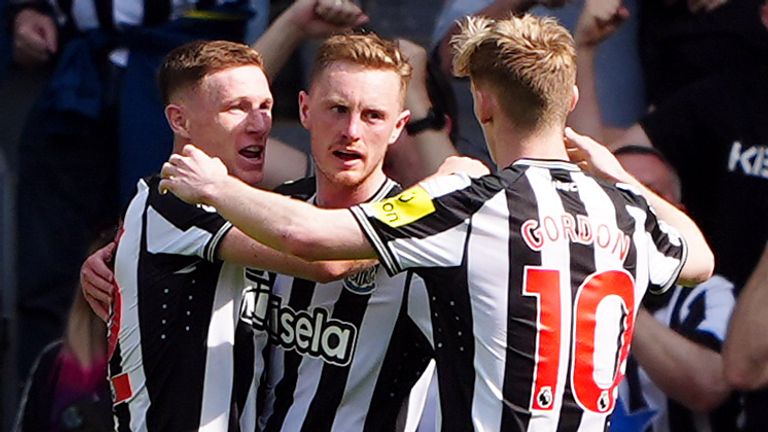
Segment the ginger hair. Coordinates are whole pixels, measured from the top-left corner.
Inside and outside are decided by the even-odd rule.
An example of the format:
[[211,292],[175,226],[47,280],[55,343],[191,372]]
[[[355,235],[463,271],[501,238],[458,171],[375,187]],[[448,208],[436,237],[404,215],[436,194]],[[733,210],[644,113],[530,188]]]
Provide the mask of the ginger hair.
[[168,105],[173,95],[183,89],[193,88],[200,84],[207,75],[231,68],[245,66],[256,66],[264,70],[262,57],[256,50],[244,44],[221,40],[212,41],[195,41],[180,46],[169,52],[160,68],[158,80],[163,102]]
[[405,96],[412,71],[412,67],[403,56],[395,42],[384,39],[373,33],[362,34],[358,33],[344,33],[329,37],[320,47],[317,53],[311,75],[312,82],[332,64],[340,62],[347,62],[371,69],[388,70],[395,72],[400,78],[400,90],[401,102],[404,102]]

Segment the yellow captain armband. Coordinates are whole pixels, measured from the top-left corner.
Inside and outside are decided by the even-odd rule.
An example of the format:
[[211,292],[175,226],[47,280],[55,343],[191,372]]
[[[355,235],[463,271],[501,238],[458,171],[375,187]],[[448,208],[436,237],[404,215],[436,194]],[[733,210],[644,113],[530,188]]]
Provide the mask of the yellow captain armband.
[[421,186],[415,186],[398,195],[369,205],[377,219],[391,227],[396,228],[406,225],[415,221],[434,212],[435,208],[431,196]]

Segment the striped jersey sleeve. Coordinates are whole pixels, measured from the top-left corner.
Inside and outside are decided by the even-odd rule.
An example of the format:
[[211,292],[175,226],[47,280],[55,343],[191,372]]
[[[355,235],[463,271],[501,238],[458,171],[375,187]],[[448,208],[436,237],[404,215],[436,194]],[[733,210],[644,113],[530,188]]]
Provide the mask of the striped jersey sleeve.
[[159,177],[152,177],[140,188],[153,192],[147,194],[148,198],[146,213],[147,249],[149,253],[161,253],[192,256],[197,256],[210,262],[214,262],[221,242],[228,231],[232,228],[232,224],[221,217],[213,207],[202,205],[190,205],[171,194],[160,194],[156,192],[159,182]]
[[637,233],[644,233],[648,241],[647,256],[642,258],[648,263],[649,278],[648,289],[651,293],[660,294],[672,287],[679,276],[683,264],[687,258],[687,245],[684,239],[674,227],[657,218],[654,208],[650,206],[638,190],[629,185],[620,183],[615,186],[625,194],[627,201],[626,210],[639,225],[635,227]]
[[362,204],[350,209],[379,256],[381,263],[391,275],[412,267],[451,267],[459,264],[462,259],[462,245],[466,240],[471,215],[488,199],[501,192],[500,185],[492,185],[484,189],[470,188],[472,181],[466,175],[458,174],[424,182],[405,191],[399,195],[378,202]]

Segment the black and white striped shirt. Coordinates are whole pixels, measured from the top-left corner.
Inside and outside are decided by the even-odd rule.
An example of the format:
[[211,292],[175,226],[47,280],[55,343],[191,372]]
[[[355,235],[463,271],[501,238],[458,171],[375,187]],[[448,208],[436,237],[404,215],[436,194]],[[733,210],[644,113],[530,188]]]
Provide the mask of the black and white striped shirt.
[[[217,248],[231,226],[209,207],[188,205],[171,194],[160,195],[158,190],[159,176],[139,181],[138,191],[127,210],[115,257],[115,296],[109,328],[110,350],[109,374],[113,392],[115,427],[118,431],[198,430],[205,431],[226,431],[238,421],[230,413],[238,413],[243,430],[254,430],[256,424],[254,383],[261,374],[260,365],[251,357],[251,364],[236,373],[234,347],[237,327],[241,316],[241,295],[246,284],[243,267],[223,262],[216,258]],[[243,352],[259,353],[249,326],[240,326],[236,334],[243,345],[237,348]],[[258,291],[259,287],[252,279],[248,291]]]
[[[397,419],[414,383],[420,377],[432,354],[428,338],[430,322],[426,292],[422,279],[409,272],[390,278],[379,264],[355,275],[338,281],[322,284],[279,274],[273,289],[268,316],[257,330],[268,330],[273,347],[270,359],[265,409],[260,423],[266,431],[398,431]],[[315,182],[310,177],[281,190],[297,198],[313,200]],[[380,199],[393,195],[402,189],[388,179],[371,199]]]
[[645,200],[628,187],[597,181],[568,162],[522,160],[496,173],[475,180],[458,175],[430,180],[382,202],[359,205],[351,210],[377,252],[384,267],[393,274],[413,267],[425,279],[431,302],[443,431],[604,431],[623,374],[637,307],[646,289],[665,290],[676,280],[687,252],[681,236],[657,219]]

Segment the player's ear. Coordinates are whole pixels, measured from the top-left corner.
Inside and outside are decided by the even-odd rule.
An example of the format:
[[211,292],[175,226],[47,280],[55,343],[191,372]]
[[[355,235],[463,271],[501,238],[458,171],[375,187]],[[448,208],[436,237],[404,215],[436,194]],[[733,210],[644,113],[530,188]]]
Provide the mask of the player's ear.
[[406,109],[400,113],[396,122],[389,140],[388,144],[393,144],[400,136],[403,132],[405,126],[409,120],[411,116],[410,111]]
[[571,103],[569,109],[569,113],[573,111],[579,99],[579,92],[578,88],[575,84],[573,87],[573,93]]
[[300,121],[303,126],[307,129],[309,128],[309,99],[310,97],[308,93],[302,90],[299,94],[298,98],[299,106]]
[[472,81],[471,86],[475,116],[480,124],[484,124],[489,122],[493,119],[494,107],[494,101],[491,94],[487,93],[485,90],[478,87]]
[[181,106],[174,104],[168,104],[165,108],[165,115],[168,123],[175,135],[185,138],[190,138],[189,131],[189,123],[184,110]]

